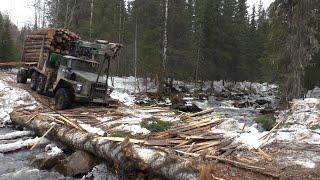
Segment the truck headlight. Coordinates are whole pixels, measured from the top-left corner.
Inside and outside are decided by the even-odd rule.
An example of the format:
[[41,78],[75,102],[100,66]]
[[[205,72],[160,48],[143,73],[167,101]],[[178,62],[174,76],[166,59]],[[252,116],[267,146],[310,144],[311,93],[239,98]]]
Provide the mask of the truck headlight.
[[81,84],[77,84],[76,86],[76,90],[77,92],[81,92],[83,87],[83,85]]

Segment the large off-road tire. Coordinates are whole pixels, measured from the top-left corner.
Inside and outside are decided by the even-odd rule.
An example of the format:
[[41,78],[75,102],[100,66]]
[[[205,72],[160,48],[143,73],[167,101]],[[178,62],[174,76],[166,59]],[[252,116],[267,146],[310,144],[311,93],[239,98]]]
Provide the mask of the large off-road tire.
[[32,90],[36,90],[37,89],[38,79],[38,75],[39,77],[38,72],[34,71],[32,74],[31,78],[31,82],[30,87]]
[[44,93],[46,83],[46,79],[48,79],[43,75],[39,75],[37,85],[36,91],[40,94],[44,94],[45,92]]
[[26,84],[27,80],[27,69],[21,69],[18,71],[17,78],[17,83],[19,83]]
[[55,108],[56,110],[60,110],[67,109],[71,107],[73,101],[72,94],[67,88],[60,88],[60,90],[59,88],[55,94],[54,98],[55,102]]

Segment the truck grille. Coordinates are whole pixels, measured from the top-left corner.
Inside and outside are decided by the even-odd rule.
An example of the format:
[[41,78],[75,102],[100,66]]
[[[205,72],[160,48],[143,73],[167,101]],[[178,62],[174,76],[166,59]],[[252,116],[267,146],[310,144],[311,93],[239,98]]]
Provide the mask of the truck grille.
[[101,83],[95,83],[91,85],[91,99],[99,99],[97,98],[101,99],[100,98],[104,99],[106,94],[105,88],[106,90],[106,85]]

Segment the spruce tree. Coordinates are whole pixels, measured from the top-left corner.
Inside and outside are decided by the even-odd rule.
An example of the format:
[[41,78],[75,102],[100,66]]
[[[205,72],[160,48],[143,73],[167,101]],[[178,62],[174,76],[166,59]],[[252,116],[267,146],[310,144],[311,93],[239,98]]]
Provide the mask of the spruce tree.
[[201,74],[200,72],[201,77],[207,80],[214,80],[222,78],[225,75],[222,69],[224,66],[224,59],[221,58],[221,50],[222,48],[221,43],[222,39],[219,35],[222,29],[218,26],[222,25],[221,18],[221,1],[206,0],[208,1],[203,1],[203,4],[197,4],[203,8],[202,14],[199,14],[199,18],[200,18],[198,27],[199,29],[200,50],[200,64]]
[[3,31],[1,35],[0,50],[0,60],[4,61],[8,61],[17,60],[18,51],[15,45],[15,43],[12,39],[10,33],[10,29],[11,23],[9,19],[10,18],[6,16],[4,19],[3,24]]
[[221,45],[222,43],[222,48],[221,52],[222,56],[223,61],[224,59],[223,68],[226,73],[224,76],[224,79],[231,80],[236,80],[238,75],[238,64],[239,66],[238,54],[236,54],[236,50],[237,46],[235,38],[236,33],[237,35],[237,31],[235,28],[235,24],[234,20],[236,7],[236,0],[225,0],[222,6],[223,6],[222,11],[222,17],[221,34],[222,38]]
[[237,32],[235,35],[237,45],[236,52],[234,53],[238,54],[238,73],[235,80],[239,81],[251,79],[250,78],[252,75],[250,69],[248,69],[248,61],[250,53],[249,48],[248,49],[250,39],[249,35],[250,35],[248,19],[248,14],[247,9],[246,0],[239,0],[237,3],[235,19],[235,28],[233,28],[237,30]]
[[256,43],[255,47],[256,51],[256,57],[258,61],[258,65],[257,69],[259,69],[259,73],[258,76],[260,81],[272,81],[272,67],[270,63],[270,60],[266,57],[268,57],[267,47],[268,49],[269,33],[270,30],[269,25],[269,21],[267,18],[266,12],[264,8],[263,7],[262,1],[261,0],[259,6],[258,11],[257,24],[256,39]]
[[252,10],[250,17],[250,29],[251,33],[254,33],[255,32],[257,27],[256,18],[256,10],[255,5],[253,5]]
[[138,74],[145,77],[159,78],[162,71],[162,63],[163,41],[164,3],[162,0],[152,0],[154,1],[146,0],[135,0],[133,4],[133,10],[132,10],[138,25],[138,44],[137,42],[138,50],[138,65],[139,69]]
[[295,98],[300,98],[306,91],[304,85],[305,75],[305,71],[312,61],[312,57],[315,57],[319,50],[319,44],[317,38],[317,33],[313,30],[317,28],[317,20],[320,18],[318,13],[313,9],[318,6],[318,1],[309,0],[301,1],[297,0],[287,1],[278,1],[280,0],[274,2],[271,9],[272,35],[272,40],[274,48],[273,56],[276,58],[277,62],[280,87],[282,94],[282,99],[285,103]]
[[[191,57],[192,50],[190,48],[192,41],[192,32],[189,21],[191,21],[188,9],[188,3],[184,0],[177,0],[175,1],[169,1],[169,6],[170,8],[168,12],[168,51],[167,53],[168,57],[167,62],[167,66],[168,72],[171,77],[181,78],[186,76],[190,67],[190,61],[188,61]],[[178,69],[175,67],[181,67]]]
[[2,15],[0,12],[0,39],[3,32],[3,28],[4,24],[3,26],[4,20]]
[[3,26],[4,21],[3,17],[1,13],[0,11],[0,59],[2,56],[1,52],[2,54],[2,45],[3,43],[2,42],[2,38],[3,30],[4,24]]

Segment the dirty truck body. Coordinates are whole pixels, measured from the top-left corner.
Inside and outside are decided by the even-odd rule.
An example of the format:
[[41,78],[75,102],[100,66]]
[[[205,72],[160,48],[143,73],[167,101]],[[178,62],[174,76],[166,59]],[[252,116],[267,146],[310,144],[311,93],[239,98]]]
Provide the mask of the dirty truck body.
[[[112,90],[108,85],[108,80],[110,61],[118,55],[121,45],[100,40],[93,43],[76,39],[63,42],[69,48],[63,50],[65,53],[60,50],[53,50],[52,45],[57,38],[53,37],[49,52],[44,50],[43,44],[50,44],[45,42],[45,38],[39,40],[33,39],[31,44],[42,44],[38,48],[38,54],[39,59],[36,67],[25,67],[20,69],[17,76],[17,83],[26,83],[28,78],[32,79],[30,85],[31,89],[37,91],[39,94],[53,96],[56,109],[65,109],[70,107],[73,102],[95,103],[110,104],[117,102],[109,96]],[[29,51],[31,46],[27,46],[25,41],[24,54]],[[44,33],[44,37],[48,35]],[[23,56],[22,60],[26,59]],[[27,53],[26,57],[29,57]]]

